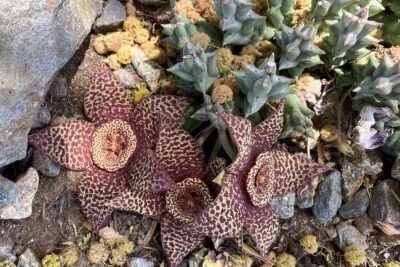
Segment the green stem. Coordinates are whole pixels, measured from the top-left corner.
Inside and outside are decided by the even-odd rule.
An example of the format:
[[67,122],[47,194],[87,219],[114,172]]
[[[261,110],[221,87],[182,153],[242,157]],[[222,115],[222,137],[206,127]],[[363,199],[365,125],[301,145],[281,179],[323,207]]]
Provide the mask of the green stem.
[[210,155],[209,160],[210,161],[217,157],[217,156],[219,152],[221,147],[221,143],[219,138],[218,138],[215,143],[212,151]]
[[236,157],[236,153],[234,152],[233,148],[228,139],[226,134],[226,130],[218,129],[218,133],[219,139],[221,144],[228,156],[233,162],[235,158]]
[[206,140],[211,134],[214,130],[214,127],[211,125],[209,125],[209,126],[202,130],[195,138],[200,145],[203,145]]

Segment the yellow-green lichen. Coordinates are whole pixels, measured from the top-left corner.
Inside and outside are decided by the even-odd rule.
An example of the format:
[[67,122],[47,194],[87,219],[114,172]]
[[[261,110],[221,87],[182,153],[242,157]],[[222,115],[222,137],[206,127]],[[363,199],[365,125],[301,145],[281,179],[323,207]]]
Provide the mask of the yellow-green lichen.
[[354,244],[353,244],[346,247],[345,250],[344,256],[346,261],[353,266],[364,264],[367,260],[366,254],[364,248],[361,247],[361,246]]
[[122,46],[118,51],[116,54],[117,58],[117,61],[122,64],[130,64],[133,60],[135,56],[133,49],[131,46]]
[[110,55],[105,59],[104,60],[105,64],[106,62],[112,70],[116,70],[120,69],[121,66],[119,62],[118,61],[117,55],[116,54],[112,54]]
[[233,65],[234,56],[229,48],[220,48],[216,51],[217,57],[217,67],[219,72],[222,73],[226,72],[232,69]]
[[211,40],[209,36],[207,34],[203,33],[195,33],[190,39],[191,42],[194,43],[199,43],[203,49],[206,49],[208,46]]
[[142,99],[151,95],[151,92],[146,88],[139,88],[138,90],[134,92],[134,102],[135,104],[139,103]]
[[311,254],[315,254],[318,250],[318,244],[316,236],[312,235],[304,235],[299,241],[300,245],[306,253]]
[[204,20],[194,7],[193,4],[192,0],[179,0],[176,4],[174,8],[174,12],[176,13],[181,12],[192,22],[194,23],[197,22]]
[[393,262],[388,262],[390,263],[386,263],[381,266],[383,267],[400,267],[400,264]]
[[42,266],[45,267],[61,267],[61,263],[60,258],[57,254],[53,253],[45,256],[42,260]]
[[73,247],[69,247],[71,248],[66,248],[62,250],[59,254],[60,260],[62,264],[62,266],[71,267],[79,266],[78,265],[80,253],[80,252],[77,248]]
[[95,264],[100,264],[105,263],[105,262],[108,258],[110,254],[110,252],[107,248],[103,243],[96,242],[91,245],[88,251],[88,254],[87,254],[89,262]]
[[1,261],[0,262],[0,267],[16,267],[15,263],[13,261],[9,260],[3,260]]
[[286,253],[281,253],[283,254],[278,255],[275,260],[275,267],[295,267],[296,265],[296,260],[294,256],[290,254]]
[[213,88],[211,99],[212,97],[212,102],[216,104],[223,104],[229,102],[231,102],[233,99],[233,94],[232,90],[229,86],[222,84],[218,85]]
[[110,264],[119,265],[123,265],[126,261],[128,257],[128,254],[132,252],[133,250],[133,242],[125,238],[111,238],[113,239],[108,239],[104,242],[111,248],[111,254],[109,258],[109,262]]

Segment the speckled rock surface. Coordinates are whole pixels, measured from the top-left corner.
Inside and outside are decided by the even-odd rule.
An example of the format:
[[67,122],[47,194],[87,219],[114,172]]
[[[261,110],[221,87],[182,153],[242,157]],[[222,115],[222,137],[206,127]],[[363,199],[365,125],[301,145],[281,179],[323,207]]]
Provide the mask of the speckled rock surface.
[[48,157],[37,149],[35,149],[33,155],[32,166],[37,169],[40,173],[49,177],[55,177],[59,175],[60,173],[61,167],[57,164],[51,161],[49,157]]
[[18,192],[18,188],[16,184],[10,180],[0,175],[0,206],[5,205],[13,201],[16,197]]
[[293,217],[294,214],[295,198],[296,193],[292,192],[290,192],[282,196],[278,197],[273,197],[270,203],[277,215],[280,219],[287,219]]
[[121,1],[117,0],[109,0],[104,8],[102,15],[98,18],[96,20],[93,27],[97,32],[114,30],[118,28],[126,18],[126,13],[124,4]]
[[366,236],[360,233],[357,229],[357,228],[345,222],[341,222],[343,223],[339,223],[336,227],[337,232],[337,236],[334,240],[335,244],[341,249],[343,250],[349,245],[355,244],[360,246],[366,249],[368,248],[368,244],[366,242]]
[[396,200],[393,194],[394,193],[398,196],[400,196],[400,183],[394,180],[388,179],[379,182],[374,187],[368,210],[368,214],[370,218],[376,221],[380,221],[396,225],[400,225],[400,205]]
[[0,219],[21,219],[26,218],[30,216],[32,212],[32,202],[38,188],[39,181],[39,177],[38,172],[32,167],[27,170],[27,172],[18,178],[17,182],[18,192],[17,197],[13,201],[6,205],[0,207]]
[[366,189],[363,189],[358,191],[355,195],[340,208],[339,211],[340,214],[343,218],[348,219],[359,217],[367,210],[369,203],[369,197]]
[[34,253],[30,248],[28,248],[19,256],[18,260],[18,264],[17,267],[41,267],[41,265]]

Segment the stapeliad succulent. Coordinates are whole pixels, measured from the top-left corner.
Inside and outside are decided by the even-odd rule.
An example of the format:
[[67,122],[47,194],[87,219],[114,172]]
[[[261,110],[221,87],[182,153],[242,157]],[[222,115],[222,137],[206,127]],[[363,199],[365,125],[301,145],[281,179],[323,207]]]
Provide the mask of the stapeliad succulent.
[[[158,121],[160,113],[164,114],[173,121],[178,120],[189,106],[191,101],[187,98],[175,96],[151,96],[144,99],[136,106],[132,107],[132,102],[127,91],[106,65],[102,64],[99,70],[92,79],[89,87],[85,94],[84,104],[85,114],[92,122],[81,120],[73,120],[54,126],[45,128],[31,134],[28,139],[30,144],[49,156],[55,162],[69,169],[76,170],[86,170],[85,176],[81,179],[78,190],[83,211],[95,229],[99,229],[106,221],[113,211],[112,207],[106,205],[107,202],[119,195],[121,190],[130,179],[137,180],[144,179],[145,173],[140,172],[146,170],[143,165],[153,163],[148,155],[148,150],[156,146]],[[162,201],[154,202],[144,201],[143,213],[147,214],[151,207],[153,211],[159,209]],[[141,190],[136,197],[141,201],[147,199],[152,194]],[[155,187],[159,190],[168,186],[166,181],[160,181]],[[154,164],[152,168],[158,168]]]
[[281,99],[291,92],[289,85],[293,80],[277,74],[276,64],[272,53],[271,57],[267,58],[257,67],[253,65],[246,64],[243,72],[237,72],[234,74],[238,85],[241,91],[245,96],[244,111],[246,117],[258,111],[268,101],[272,101]]
[[314,43],[317,31],[313,25],[307,25],[293,29],[282,24],[281,25],[281,34],[278,35],[277,42],[281,49],[281,57],[279,63],[279,70],[287,69],[292,76],[297,76],[303,73],[304,69],[312,67],[322,63],[319,55],[325,54],[320,48],[313,44]]
[[313,124],[311,119],[314,114],[312,110],[309,109],[305,103],[302,103],[296,94],[290,94],[286,96],[285,101],[286,102],[284,114],[285,120],[285,129],[282,136],[288,136],[291,132],[295,131],[306,134],[309,137],[313,137]]
[[296,0],[270,0],[269,3],[269,9],[267,17],[267,19],[272,26],[277,29],[279,28],[281,24],[290,25],[291,19],[291,17],[294,12],[294,8],[296,4]]
[[225,0],[223,1],[215,1],[216,10],[219,18],[220,18],[220,26],[224,34],[223,41],[223,45],[242,45],[250,43],[258,43],[264,34],[265,26],[265,17],[256,14],[252,9],[254,5],[250,0]]
[[[278,219],[269,202],[273,196],[280,195],[290,191],[294,191],[306,185],[308,180],[328,170],[325,166],[320,165],[306,158],[292,155],[282,150],[272,148],[281,132],[283,121],[283,110],[284,106],[282,102],[275,114],[251,130],[251,125],[249,120],[226,113],[220,114],[227,124],[232,138],[237,148],[238,154],[234,162],[226,168],[223,185],[215,199],[207,206],[189,223],[181,224],[176,223],[169,228],[168,235],[162,237],[164,248],[168,256],[171,266],[177,266],[184,256],[197,245],[198,240],[205,236],[224,238],[239,238],[243,227],[245,227],[256,242],[258,248],[262,253],[266,253],[278,230]],[[161,226],[173,224],[165,216]]]
[[352,0],[313,0],[312,2],[311,15],[311,19],[313,19],[315,23],[319,24],[320,23],[326,20],[331,20],[338,19],[342,16],[342,12],[345,7],[351,4]]
[[374,98],[384,105],[392,108],[396,113],[400,112],[398,108],[400,99],[400,65],[393,62],[389,56],[385,53],[381,61],[376,58],[374,54],[370,55],[368,63],[362,72],[362,80],[354,90],[357,93],[354,99],[363,99]]
[[218,74],[217,63],[216,64],[217,58],[215,53],[205,53],[199,43],[192,44],[191,42],[186,42],[183,51],[182,62],[176,64],[167,70],[181,79],[177,83],[179,87],[187,93],[194,94],[203,94],[207,92],[217,78]]
[[355,15],[352,14],[344,10],[343,15],[339,20],[327,21],[329,28],[329,36],[324,39],[325,51],[328,55],[331,66],[340,66],[360,55],[365,54],[368,50],[364,49],[369,45],[380,42],[379,40],[369,34],[382,24],[377,22],[368,20],[368,7],[363,9]]
[[198,33],[195,25],[188,19],[186,17],[182,12],[178,12],[174,17],[175,21],[174,23],[166,24],[161,25],[164,29],[164,34],[169,36],[163,40],[170,44],[175,48],[184,48],[185,43],[189,41],[191,37]]

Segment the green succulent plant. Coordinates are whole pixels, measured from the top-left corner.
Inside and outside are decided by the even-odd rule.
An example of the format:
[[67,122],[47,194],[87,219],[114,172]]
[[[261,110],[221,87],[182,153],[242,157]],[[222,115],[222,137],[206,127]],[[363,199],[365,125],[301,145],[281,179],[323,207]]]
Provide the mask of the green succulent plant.
[[185,92],[192,95],[204,94],[211,88],[218,75],[218,71],[216,61],[218,61],[214,52],[209,53],[205,53],[199,43],[192,44],[191,42],[186,42],[183,50],[182,61],[169,68],[168,71],[172,73],[178,77],[177,85]]
[[291,92],[289,84],[294,80],[286,77],[277,75],[277,69],[273,53],[269,58],[267,58],[257,67],[253,65],[247,64],[243,71],[234,73],[236,80],[241,92],[245,95],[244,103],[244,107],[245,116],[247,117],[253,114],[262,108],[262,107],[266,102],[281,99]]
[[387,143],[387,145],[391,147],[394,151],[398,159],[399,157],[400,159],[400,129],[397,129],[389,139]]
[[382,24],[377,22],[368,20],[368,8],[364,8],[355,15],[352,14],[344,10],[343,15],[339,20],[327,21],[329,28],[329,35],[324,39],[325,51],[327,51],[329,63],[333,66],[340,66],[344,64],[348,61],[367,53],[369,51],[365,48],[372,44],[380,42],[379,40],[369,34]]
[[186,17],[181,11],[174,16],[174,22],[169,24],[162,24],[163,29],[164,29],[163,33],[168,36],[164,41],[170,44],[175,48],[183,48],[185,44],[190,40],[190,38],[198,32],[195,25],[188,19]]
[[383,0],[382,3],[382,4],[390,9],[396,16],[400,17],[400,2],[391,0]]
[[318,24],[326,20],[328,20],[339,19],[342,15],[342,11],[344,8],[352,3],[352,0],[313,0],[312,2],[312,6],[310,14],[310,18],[315,21],[314,22]]
[[400,65],[394,63],[389,56],[385,53],[380,63],[373,53],[369,56],[369,60],[362,73],[363,78],[355,89],[356,95],[354,99],[365,99],[374,98],[385,105],[391,107],[396,113],[400,112],[398,108],[400,99]]
[[288,136],[291,132],[295,131],[306,134],[309,137],[313,137],[313,124],[311,119],[314,115],[313,111],[309,109],[306,105],[302,103],[296,94],[288,94],[285,99],[285,108],[284,113],[285,123],[285,127],[283,135]]
[[294,9],[296,4],[296,0],[270,0],[269,3],[269,9],[267,17],[268,21],[273,27],[277,29],[279,28],[281,24],[290,25],[291,25],[292,14],[294,13]]
[[281,49],[281,57],[279,63],[279,70],[287,69],[291,75],[296,76],[300,75],[304,70],[306,68],[312,67],[322,63],[319,55],[325,54],[322,50],[314,44],[317,31],[314,26],[309,24],[304,26],[293,29],[281,23],[281,33],[277,40],[277,42]]
[[356,13],[360,10],[366,7],[369,7],[369,17],[374,16],[379,13],[385,10],[385,7],[382,5],[381,0],[360,0],[356,1],[353,1],[350,5],[346,7],[346,10],[350,11],[352,13]]
[[256,43],[260,41],[264,33],[265,27],[265,17],[256,14],[252,9],[254,5],[250,0],[225,0],[223,1],[215,1],[216,10],[220,20],[220,26],[224,34],[223,41],[223,45],[242,45],[250,43]]
[[381,23],[382,23],[381,33],[381,37],[383,40],[383,42],[389,45],[395,46],[396,45],[400,45],[400,29],[398,26],[400,22],[400,16],[388,11],[388,12],[381,13],[376,16],[373,17],[373,19]]

